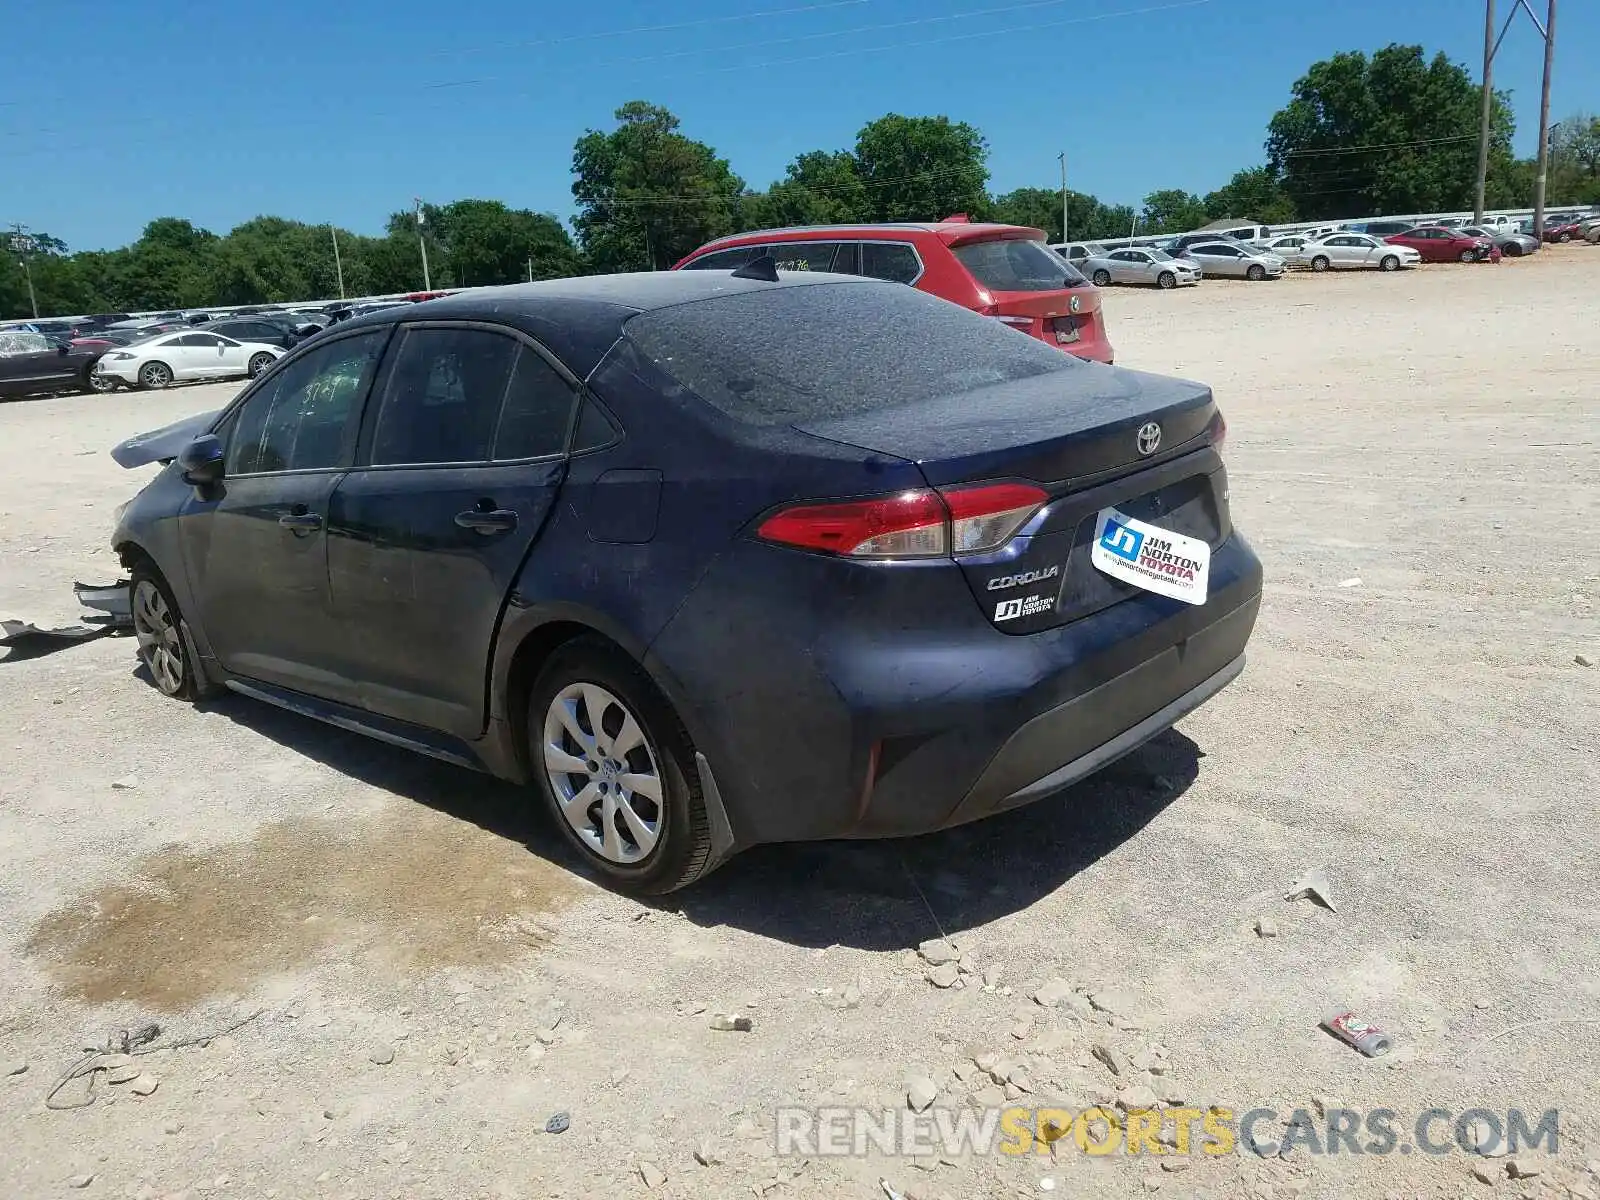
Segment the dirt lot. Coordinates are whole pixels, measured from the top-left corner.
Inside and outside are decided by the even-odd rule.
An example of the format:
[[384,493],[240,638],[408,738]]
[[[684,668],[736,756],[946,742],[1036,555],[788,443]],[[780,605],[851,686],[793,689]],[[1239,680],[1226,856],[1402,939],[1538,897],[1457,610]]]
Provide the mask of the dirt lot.
[[[0,1192],[9,1197],[92,1195],[285,1197],[882,1197],[878,1178],[918,1197],[1178,1195],[1276,1197],[1594,1196],[1600,1120],[1600,835],[1594,818],[1600,726],[1600,662],[1597,441],[1600,383],[1593,328],[1600,250],[1572,246],[1516,263],[1107,294],[1122,363],[1211,381],[1229,416],[1234,515],[1266,561],[1269,584],[1246,675],[1172,734],[1059,799],[959,832],[904,843],[760,849],[663,907],[641,906],[586,884],[514,789],[235,697],[201,711],[165,700],[135,673],[131,641],[103,639],[48,655],[0,657],[0,989]],[[907,1076],[925,1072],[955,1108],[981,1083],[951,1073],[974,1053],[1027,1056],[1032,1099],[1080,1106],[1128,1086],[1089,1052],[1097,1041],[1122,1054],[1165,1046],[1169,1069],[1147,1081],[1161,1099],[1288,1112],[1317,1098],[1395,1111],[1402,1144],[1422,1109],[1561,1110],[1559,1155],[1528,1181],[1477,1182],[1466,1154],[1200,1155],[1180,1174],[1146,1157],[777,1158],[772,1134],[777,1105],[904,1107]],[[110,513],[147,475],[117,469],[104,452],[120,438],[219,403],[228,387],[7,404],[0,408],[0,615],[57,624],[75,619],[72,580],[111,578]],[[146,1097],[101,1078],[91,1106],[52,1112],[44,1101],[57,1077],[112,1031],[159,1022],[159,1043],[203,1037],[259,1013],[226,1038],[135,1059],[159,1087]],[[1394,1056],[1368,1061],[1315,1029],[1321,1015],[1348,1003],[1397,1036]],[[999,976],[938,990],[910,948],[943,931]],[[1033,990],[1056,975],[1097,995],[1116,1014],[1034,1004]],[[1338,914],[1282,895],[1303,869],[1326,865]],[[712,1032],[715,1011],[747,1012],[753,1033]],[[555,1111],[572,1114],[561,1136],[540,1132]]]

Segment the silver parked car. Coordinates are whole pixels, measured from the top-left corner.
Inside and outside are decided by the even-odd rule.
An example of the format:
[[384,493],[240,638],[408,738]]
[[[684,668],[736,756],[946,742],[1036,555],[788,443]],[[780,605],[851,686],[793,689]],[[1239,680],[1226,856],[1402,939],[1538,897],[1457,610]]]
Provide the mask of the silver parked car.
[[1186,257],[1199,264],[1206,277],[1221,276],[1243,278],[1255,281],[1281,276],[1285,269],[1285,261],[1280,256],[1259,250],[1238,242],[1219,241],[1189,245],[1185,251]]
[[1105,287],[1112,283],[1152,285],[1162,289],[1197,284],[1201,277],[1201,268],[1192,260],[1175,258],[1163,250],[1151,247],[1121,249],[1090,257],[1076,265],[1096,286]]
[[1303,246],[1316,239],[1314,234],[1304,232],[1277,236],[1267,241],[1260,249],[1284,259],[1287,265],[1294,265],[1300,250]]
[[1331,235],[1319,241],[1311,242],[1302,247],[1297,258],[1298,263],[1319,272],[1335,269],[1362,269],[1367,268],[1391,271],[1419,265],[1422,260],[1419,252],[1410,247],[1393,244],[1367,234],[1343,233]]
[[1105,255],[1109,252],[1106,247],[1097,242],[1069,243],[1053,244],[1049,247],[1083,273],[1087,274],[1084,264],[1088,258]]
[[1505,257],[1517,257],[1535,253],[1539,248],[1539,243],[1531,236],[1512,229],[1497,229],[1492,227],[1474,226],[1461,226],[1454,231],[1467,236],[1483,238],[1497,246]]

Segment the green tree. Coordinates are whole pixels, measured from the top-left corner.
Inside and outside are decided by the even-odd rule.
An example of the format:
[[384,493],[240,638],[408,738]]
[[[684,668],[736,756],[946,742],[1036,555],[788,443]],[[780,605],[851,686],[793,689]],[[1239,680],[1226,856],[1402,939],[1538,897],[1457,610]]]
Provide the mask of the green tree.
[[918,221],[939,220],[959,212],[982,213],[987,206],[987,142],[970,124],[951,122],[948,117],[907,117],[890,113],[864,126],[857,135],[855,150],[856,169],[867,190],[871,219],[878,221]]
[[589,130],[575,143],[572,191],[579,211],[574,223],[583,250],[598,271],[664,269],[709,239],[731,232],[745,186],[711,147],[678,133],[679,121],[667,108],[633,100],[615,111],[617,128],[608,133]]
[[1204,201],[1205,214],[1210,220],[1237,219],[1272,225],[1290,223],[1296,219],[1294,203],[1285,191],[1273,167],[1265,165],[1240,170],[1221,188],[1208,194]]
[[1547,184],[1549,202],[1556,205],[1600,203],[1600,118],[1579,111],[1556,124],[1551,136],[1551,151]]
[[[1293,86],[1291,102],[1271,118],[1267,143],[1268,164],[1278,175],[1298,214],[1305,219],[1471,208],[1475,184],[1481,91],[1467,71],[1440,53],[1426,60],[1422,47],[1393,44],[1371,55],[1350,51],[1313,64]],[[1506,95],[1497,92],[1492,106],[1490,179],[1503,191],[1514,169],[1510,145],[1514,125]]]
[[818,150],[802,154],[788,165],[784,179],[776,182],[764,193],[750,194],[741,201],[739,224],[746,228],[767,228],[797,225],[857,223],[872,220],[872,209],[853,154],[847,151],[834,152]]
[[1179,189],[1154,191],[1145,197],[1138,224],[1145,233],[1181,233],[1196,229],[1208,220],[1205,204],[1200,197]]

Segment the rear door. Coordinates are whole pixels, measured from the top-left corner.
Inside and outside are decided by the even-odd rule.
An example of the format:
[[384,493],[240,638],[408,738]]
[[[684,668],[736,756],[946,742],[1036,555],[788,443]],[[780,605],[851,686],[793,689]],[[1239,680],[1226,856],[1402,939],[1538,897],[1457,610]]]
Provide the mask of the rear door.
[[477,738],[485,727],[486,672],[490,649],[513,581],[553,507],[565,471],[565,452],[577,396],[577,382],[536,343],[508,329],[477,322],[418,322],[401,328],[381,385],[363,421],[357,464],[333,494],[329,527],[329,574],[334,607],[351,640],[347,648],[361,705],[375,712],[464,738]]

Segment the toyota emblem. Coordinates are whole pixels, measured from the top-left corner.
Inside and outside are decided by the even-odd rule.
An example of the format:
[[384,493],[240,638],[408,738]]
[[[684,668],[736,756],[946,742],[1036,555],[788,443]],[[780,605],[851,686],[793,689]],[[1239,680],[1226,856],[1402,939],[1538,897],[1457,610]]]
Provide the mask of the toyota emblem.
[[1142,456],[1149,456],[1157,450],[1161,442],[1162,432],[1160,425],[1155,422],[1148,422],[1140,427],[1136,436],[1137,449]]
[[1079,296],[1074,295],[1070,297],[1069,306],[1070,312],[1074,314],[1080,313],[1081,303]]

